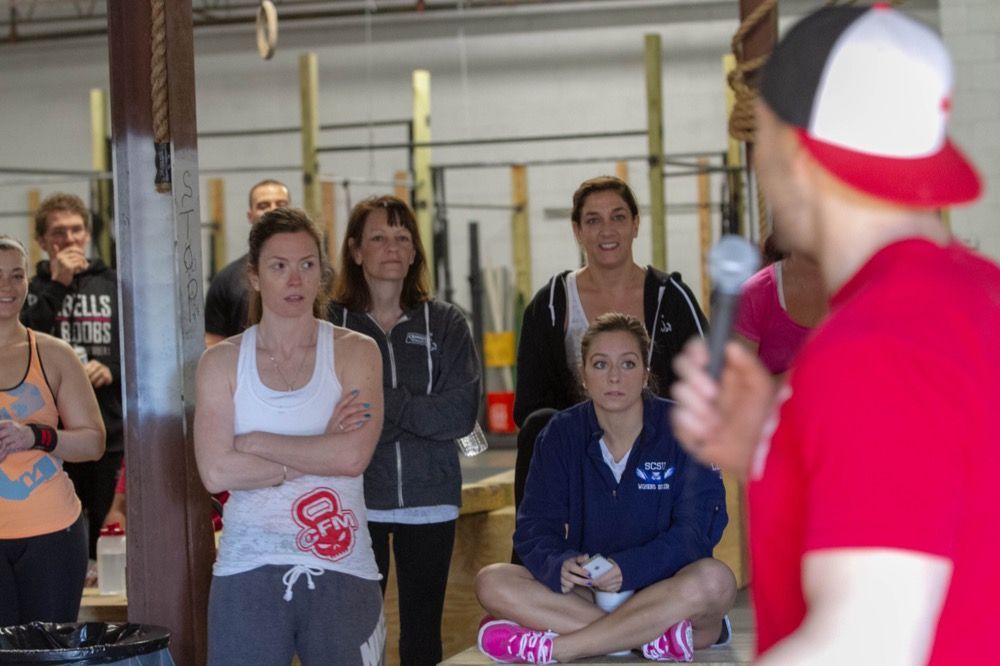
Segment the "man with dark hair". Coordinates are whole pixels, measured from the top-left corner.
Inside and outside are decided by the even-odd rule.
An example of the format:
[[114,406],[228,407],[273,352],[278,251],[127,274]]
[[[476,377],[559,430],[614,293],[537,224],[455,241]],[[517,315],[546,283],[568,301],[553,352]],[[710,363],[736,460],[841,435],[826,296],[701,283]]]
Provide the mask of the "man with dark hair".
[[708,355],[703,344],[694,342],[676,362],[674,425],[693,454],[748,476],[751,561],[760,663],[964,664],[982,661],[983,637],[992,635],[994,620],[990,605],[1000,584],[994,511],[1000,503],[1000,427],[994,403],[1000,392],[1000,268],[954,240],[939,218],[938,208],[976,200],[982,188],[974,168],[946,136],[953,80],[948,52],[934,31],[881,3],[870,7],[829,7],[807,16],[778,44],[763,73],[754,159],[760,183],[775,211],[776,233],[788,248],[818,261],[831,311],[794,360],[787,385],[772,378],[751,353],[730,342],[721,381],[715,383],[705,371]]
[[[248,311],[247,254],[230,263],[217,273],[212,280],[206,297],[205,318],[205,340],[206,348],[228,337],[241,333],[248,326],[247,315]],[[250,190],[247,218],[250,225],[255,224],[267,211],[291,205],[288,188],[282,183],[271,178],[256,183]]]
[[118,471],[124,454],[120,373],[119,314],[116,272],[98,259],[89,257],[90,241],[90,212],[80,198],[71,194],[57,193],[45,198],[35,215],[36,240],[49,257],[38,264],[21,317],[22,322],[30,328],[58,337],[72,346],[79,356],[97,397],[107,433],[106,450],[102,459],[92,462],[63,464],[87,514],[90,558],[96,558],[96,544],[102,523],[111,505]]

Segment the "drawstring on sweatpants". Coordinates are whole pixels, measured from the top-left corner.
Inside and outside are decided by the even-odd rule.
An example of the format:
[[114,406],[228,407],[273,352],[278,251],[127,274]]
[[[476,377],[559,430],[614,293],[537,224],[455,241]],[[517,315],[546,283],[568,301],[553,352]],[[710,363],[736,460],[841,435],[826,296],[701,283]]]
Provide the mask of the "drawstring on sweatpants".
[[302,565],[295,565],[282,576],[282,581],[286,588],[283,598],[286,602],[290,602],[293,597],[293,587],[301,575],[307,576],[308,589],[315,590],[315,585],[312,576],[318,576],[323,574],[324,570],[319,568]]

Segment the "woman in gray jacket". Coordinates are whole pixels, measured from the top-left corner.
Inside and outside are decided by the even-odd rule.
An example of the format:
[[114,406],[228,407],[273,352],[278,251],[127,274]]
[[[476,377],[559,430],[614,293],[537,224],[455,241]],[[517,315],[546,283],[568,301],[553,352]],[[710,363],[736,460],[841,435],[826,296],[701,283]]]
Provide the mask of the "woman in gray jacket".
[[370,531],[384,591],[389,567],[389,535],[395,560],[400,614],[399,660],[403,666],[437,664],[442,658],[440,623],[461,495],[461,474],[455,440],[473,430],[480,401],[479,365],[468,324],[457,307],[429,298],[426,258],[412,211],[402,200],[390,195],[363,200],[352,209],[341,251],[341,264],[329,319],[335,323],[368,335],[376,341],[383,355],[384,425],[376,450],[365,475],[365,493]]

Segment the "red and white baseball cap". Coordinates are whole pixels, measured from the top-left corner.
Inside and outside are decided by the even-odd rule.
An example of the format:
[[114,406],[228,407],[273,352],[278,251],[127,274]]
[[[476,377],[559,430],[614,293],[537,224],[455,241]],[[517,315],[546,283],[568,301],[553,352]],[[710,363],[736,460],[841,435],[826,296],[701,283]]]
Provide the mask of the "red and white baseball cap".
[[761,94],[768,106],[785,122],[795,127],[804,146],[829,172],[852,187],[879,198],[913,207],[934,208],[973,201],[982,193],[980,179],[973,165],[946,136],[953,78],[950,57],[939,36],[923,24],[882,3],[869,7],[828,7],[811,14],[795,25],[776,47],[763,71]]

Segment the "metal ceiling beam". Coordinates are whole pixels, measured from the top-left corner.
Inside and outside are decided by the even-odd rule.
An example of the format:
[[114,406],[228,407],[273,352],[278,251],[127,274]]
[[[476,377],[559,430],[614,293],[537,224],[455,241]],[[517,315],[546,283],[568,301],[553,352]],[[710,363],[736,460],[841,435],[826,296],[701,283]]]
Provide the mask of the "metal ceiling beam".
[[[582,16],[601,17],[597,23],[614,16],[615,22],[672,23],[731,19],[739,0],[428,0],[420,12],[414,0],[377,0],[375,12],[367,13],[368,0],[283,0],[277,5],[282,28],[293,30],[303,27],[341,27],[362,26],[368,20],[376,27],[419,25],[422,30],[480,21],[488,27],[493,20],[522,21],[515,24],[524,30],[551,29],[554,23],[532,25],[539,19],[546,17],[575,26]],[[0,42],[0,46],[36,42],[104,36],[106,32],[106,3],[102,1],[81,4],[72,0],[0,0]],[[194,7],[194,29],[238,27],[245,28],[256,21],[259,0],[195,0]],[[909,0],[904,8],[933,23],[937,21],[938,0]],[[782,15],[798,15],[815,8],[816,0],[781,0]]]

